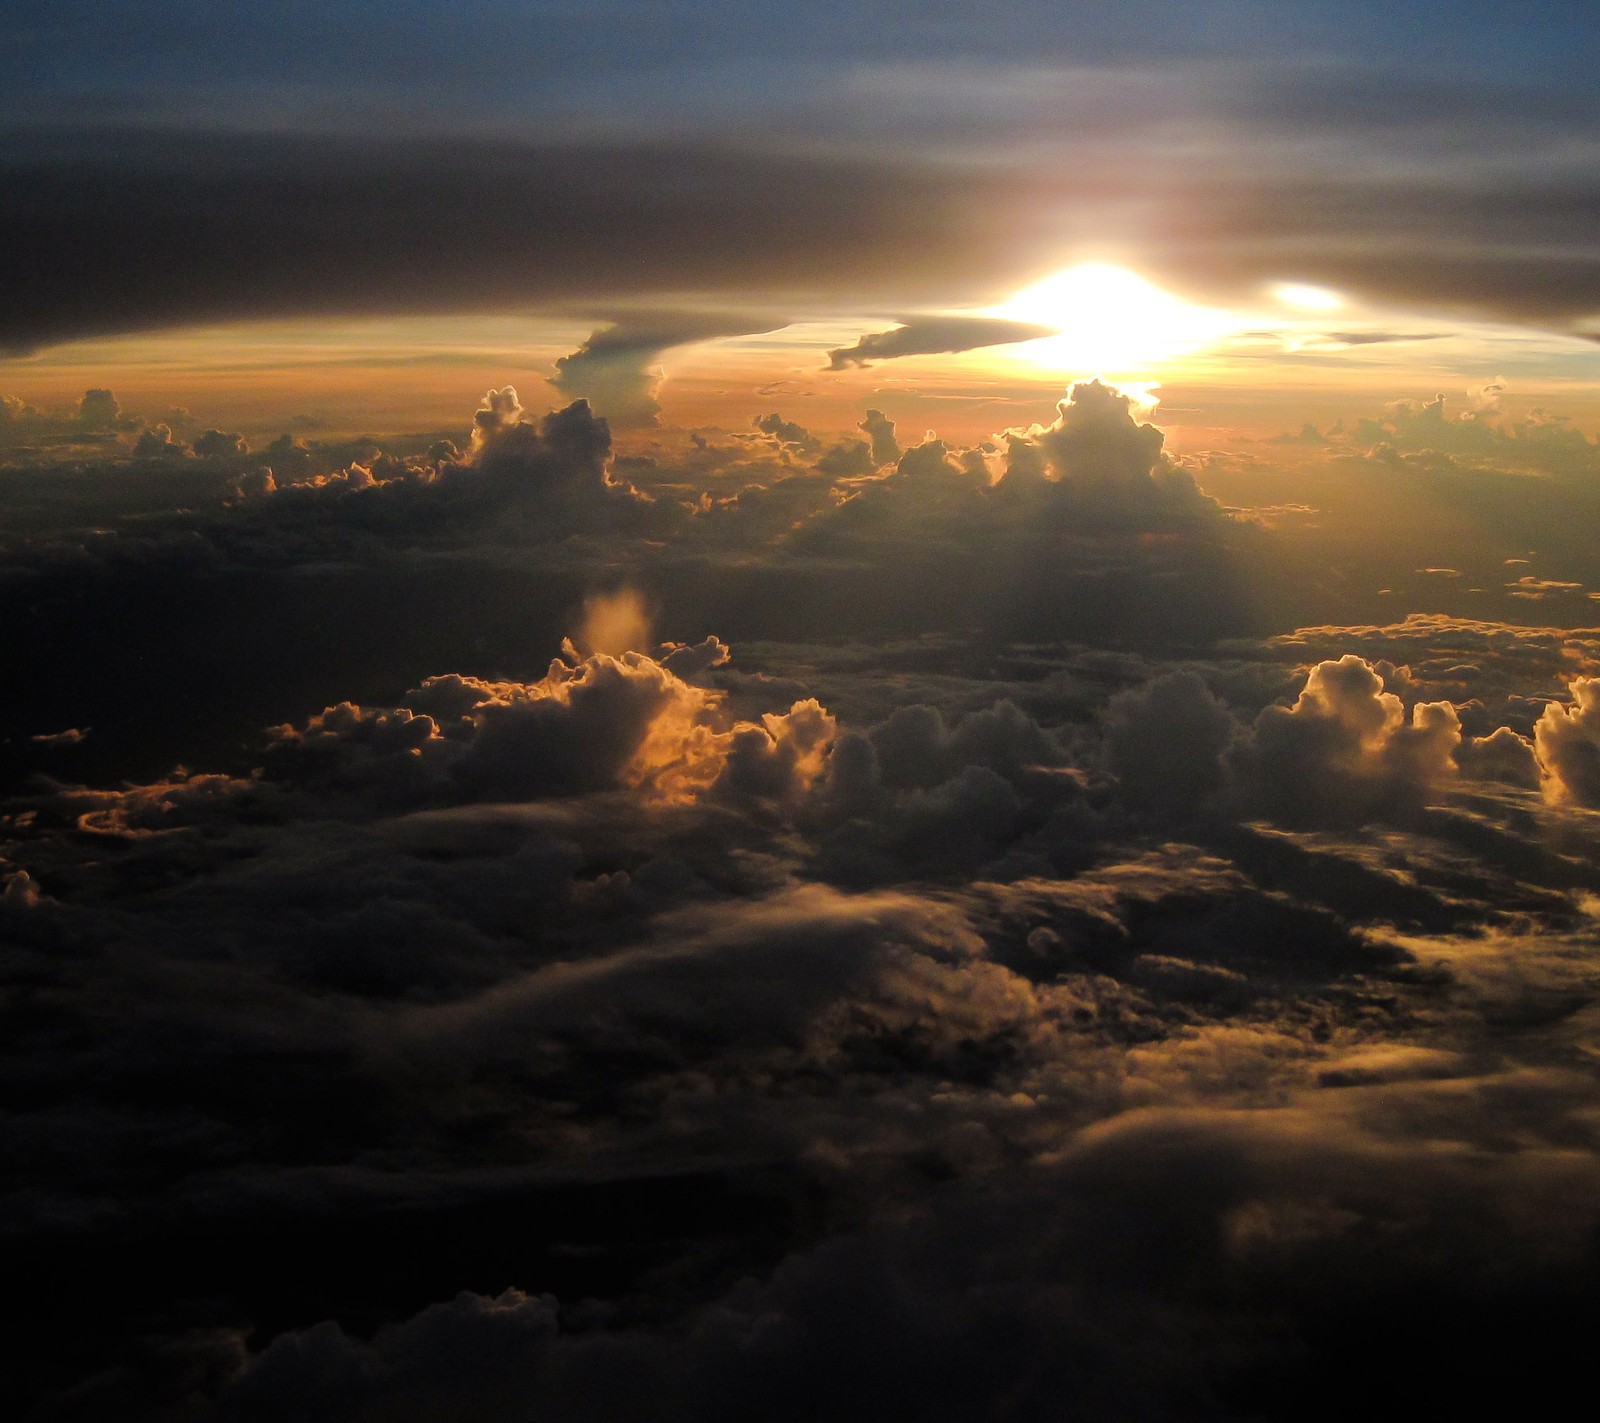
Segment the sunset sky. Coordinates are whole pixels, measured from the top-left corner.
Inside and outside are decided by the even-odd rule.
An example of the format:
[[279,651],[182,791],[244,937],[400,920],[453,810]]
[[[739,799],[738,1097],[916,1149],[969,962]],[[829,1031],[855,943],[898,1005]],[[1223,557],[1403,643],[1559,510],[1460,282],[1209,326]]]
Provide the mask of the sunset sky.
[[14,0],[0,46],[0,588],[0,1265],[19,1310],[0,1375],[5,1415],[56,1423],[990,1420],[1172,1423],[1550,1412],[1582,1375],[1600,1295],[1600,241],[1600,26],[1592,4],[1150,3],[624,0],[249,4]]

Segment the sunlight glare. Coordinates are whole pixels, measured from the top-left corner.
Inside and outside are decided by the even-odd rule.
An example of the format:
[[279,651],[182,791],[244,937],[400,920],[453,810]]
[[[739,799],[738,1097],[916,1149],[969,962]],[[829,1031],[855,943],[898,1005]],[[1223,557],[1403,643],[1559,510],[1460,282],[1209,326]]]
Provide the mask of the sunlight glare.
[[1329,311],[1338,309],[1345,303],[1337,293],[1321,288],[1304,284],[1284,283],[1272,288],[1272,295],[1280,302],[1303,310],[1318,311]]
[[1060,334],[1019,345],[1016,352],[1032,361],[1085,375],[1116,376],[1190,353],[1240,328],[1234,315],[1186,302],[1131,271],[1106,263],[1083,263],[1045,279],[986,313],[993,316],[1060,327]]

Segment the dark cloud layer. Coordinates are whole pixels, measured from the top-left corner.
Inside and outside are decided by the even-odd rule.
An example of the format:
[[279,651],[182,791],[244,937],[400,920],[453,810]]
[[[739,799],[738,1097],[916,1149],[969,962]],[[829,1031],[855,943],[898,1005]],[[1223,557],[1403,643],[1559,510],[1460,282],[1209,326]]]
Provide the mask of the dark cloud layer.
[[[965,202],[970,179],[857,161],[797,158],[705,148],[540,146],[469,141],[265,139],[136,134],[99,136],[63,146],[26,139],[12,145],[2,172],[11,199],[0,222],[0,261],[8,272],[0,342],[16,350],[85,335],[262,315],[504,309],[509,302],[591,303],[605,311],[630,298],[685,292],[776,305],[813,294],[816,284],[795,275],[826,253],[825,297],[846,291],[924,300],[965,262],[1007,261],[1004,223]],[[902,230],[893,217],[908,208],[924,215],[916,231]],[[118,261],[105,259],[106,232],[116,233]]]
[[[1132,167],[1058,164],[1027,173],[1001,162],[955,164],[943,158],[808,156],[696,144],[537,146],[486,140],[207,136],[191,131],[14,134],[2,170],[10,200],[0,221],[0,265],[7,277],[0,343],[18,352],[78,336],[265,315],[504,309],[509,302],[603,313],[623,303],[693,296],[783,316],[806,310],[952,307],[992,302],[1057,261],[1061,215],[1092,213],[1156,276],[1196,294],[1239,295],[1286,274],[1409,306],[1565,325],[1600,308],[1600,271],[1587,249],[1598,196],[1570,176],[1375,179],[1358,164],[1310,186],[1270,165],[1248,177],[1231,169],[1165,176],[1152,190]],[[116,233],[118,261],[105,260],[106,233]]]

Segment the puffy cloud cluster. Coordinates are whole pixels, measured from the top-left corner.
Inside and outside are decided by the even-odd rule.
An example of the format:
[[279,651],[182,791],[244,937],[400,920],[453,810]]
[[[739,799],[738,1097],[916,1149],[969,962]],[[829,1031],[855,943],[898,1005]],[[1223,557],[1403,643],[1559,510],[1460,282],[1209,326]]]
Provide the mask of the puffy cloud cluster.
[[1560,474],[1592,474],[1600,465],[1600,442],[1593,441],[1565,417],[1540,409],[1515,419],[1504,414],[1499,405],[1507,385],[1499,380],[1469,394],[1469,407],[1458,414],[1450,412],[1448,398],[1442,394],[1427,402],[1395,402],[1383,420],[1362,420],[1351,433],[1356,440],[1372,445],[1385,444],[1402,451],[1428,451]]
[[[1268,704],[1249,721],[1236,716],[1195,671],[1174,672],[1113,698],[1108,714],[1106,744],[1109,763],[1135,807],[1202,816],[1234,808],[1294,826],[1346,826],[1412,815],[1447,791],[1462,776],[1529,787],[1537,782],[1534,747],[1511,727],[1498,727],[1483,736],[1464,735],[1459,710],[1451,701],[1414,700],[1409,707],[1386,684],[1407,686],[1409,671],[1351,653],[1312,665],[1293,702]],[[1559,718],[1562,709],[1552,706],[1545,716]]]
[[73,408],[48,410],[14,395],[0,394],[0,442],[21,447],[25,453],[35,446],[53,447],[80,446],[90,449],[115,449],[119,437],[139,428],[139,419],[125,412],[111,390],[106,388],[92,388],[85,391]]
[[1165,438],[1155,426],[1134,420],[1131,398],[1098,380],[1077,383],[1059,407],[1056,421],[1035,433],[1035,438],[1057,478],[1079,484],[1104,487],[1137,486],[1150,479],[1158,466]]
[[429,677],[393,708],[334,705],[300,726],[283,725],[272,730],[273,774],[301,778],[309,775],[395,803],[446,803],[463,799],[511,801],[626,789],[663,801],[680,801],[708,793],[739,802],[791,803],[818,779],[834,739],[834,720],[813,698],[798,702],[787,712],[745,723],[722,714],[723,695],[684,680],[727,663],[728,649],[713,637],[698,646],[663,648],[660,660],[632,650],[553,660],[539,682],[489,681],[457,674]]
[[1547,793],[1556,800],[1590,808],[1600,808],[1600,679],[1582,676],[1570,684],[1571,705],[1549,702],[1534,728],[1534,745]]
[[784,449],[803,454],[818,454],[822,445],[807,429],[796,422],[785,419],[775,411],[754,419],[753,426],[760,433],[767,436]]
[[1261,711],[1238,755],[1239,767],[1257,802],[1277,818],[1291,822],[1304,819],[1362,820],[1419,806],[1433,790],[1455,774],[1453,755],[1461,739],[1460,720],[1450,702],[1415,702],[1408,715],[1399,697],[1384,690],[1383,680],[1367,661],[1350,654],[1312,667],[1305,686],[1291,707],[1272,706]]
[[112,431],[123,427],[124,417],[120,406],[110,389],[98,388],[86,391],[80,401],[77,418],[79,423],[88,431]]
[[[109,1304],[85,1331],[47,1304],[35,1331],[86,1404],[127,1411],[148,1377],[202,1418],[564,1408],[703,1417],[849,1412],[861,1382],[901,1389],[937,1339],[962,1360],[922,1411],[962,1417],[1014,1370],[992,1356],[996,1331],[1031,1358],[1071,1353],[1070,1371],[1026,1371],[1016,1417],[1128,1384],[1130,1336],[1171,1329],[1161,1388],[1214,1376],[1215,1302],[1196,1281],[1222,1281],[1251,1339],[1259,1317],[1316,1329],[1299,1284],[1313,1280],[1360,1319],[1382,1301],[1341,1258],[1448,1302],[1494,1260],[1520,1280],[1575,1268],[1592,1219],[1596,1151],[1573,1143],[1593,1090],[1550,1060],[1507,1063],[1497,1024],[1600,1000],[1573,948],[1592,931],[1572,905],[1600,876],[1524,837],[1517,881],[1462,890],[1458,848],[1405,829],[1418,797],[1451,786],[1449,717],[1405,707],[1359,657],[1318,663],[1294,700],[1246,718],[1225,708],[1193,668],[1143,681],[1146,663],[1105,659],[1087,702],[1062,675],[1008,682],[842,658],[847,701],[881,677],[885,713],[843,722],[792,681],[740,670],[719,639],[561,658],[540,679],[432,676],[389,706],[341,704],[275,733],[259,775],[170,777],[113,792],[47,786],[6,807],[5,965],[49,989],[17,1007],[0,1074],[28,1073],[24,1162],[9,1179],[31,1240]],[[1324,828],[1379,815],[1425,874],[1405,877],[1330,845],[1228,822],[1229,794],[1238,813]],[[160,1250],[199,1220],[217,1245],[184,1275],[131,1287],[141,1259],[105,1247],[130,1222]],[[1245,1354],[1228,1386],[1248,1392],[1304,1353]],[[863,1351],[848,1375],[813,1367],[843,1317]],[[132,1189],[154,1156],[169,1164],[160,1207]],[[1545,935],[1497,946],[1506,906]],[[141,1328],[161,1350],[134,1369],[118,1351]],[[1268,806],[1263,777],[1298,787]],[[1210,799],[1213,818],[1168,813]],[[115,1082],[115,1118],[92,1106]],[[870,1285],[870,1320],[850,1314]]]
[[159,423],[142,431],[135,441],[131,453],[134,460],[165,460],[181,458],[185,451],[182,442],[176,439],[171,428],[165,424]]

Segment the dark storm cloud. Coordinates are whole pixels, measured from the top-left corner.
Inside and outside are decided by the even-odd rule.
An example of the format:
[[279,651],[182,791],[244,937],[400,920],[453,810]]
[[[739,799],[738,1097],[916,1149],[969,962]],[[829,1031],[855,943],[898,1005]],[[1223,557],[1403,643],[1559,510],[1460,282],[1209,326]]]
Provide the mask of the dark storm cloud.
[[930,317],[911,320],[891,330],[862,336],[853,346],[829,351],[829,369],[836,370],[868,365],[875,361],[918,355],[951,353],[1028,341],[1055,334],[1055,328],[1022,322],[976,317]]
[[[1311,184],[1276,178],[1229,186],[1164,225],[1152,251],[1166,250],[1175,270],[1241,293],[1270,278],[1272,270],[1394,305],[1560,326],[1600,310],[1600,258],[1583,234],[1600,212],[1600,190],[1583,180],[1558,174],[1545,183],[1485,178],[1430,180],[1422,175],[1391,180],[1329,175],[1325,183]],[[1559,248],[1540,241],[1539,234],[1563,234]]]
[[[17,352],[77,336],[267,315],[362,312],[501,310],[520,303],[573,312],[690,293],[716,303],[775,312],[991,303],[1060,260],[1062,215],[1099,224],[1155,275],[1196,294],[1235,296],[1287,275],[1414,307],[1563,325],[1600,309],[1600,262],[1587,247],[1600,205],[1594,186],[1559,174],[1546,180],[1420,176],[1389,181],[1335,169],[1316,185],[1232,169],[1166,176],[1147,193],[1133,174],[1055,164],[1030,173],[998,161],[951,163],[936,158],[800,156],[695,144],[542,147],[486,140],[257,138],[187,133],[16,137],[2,168],[10,200],[0,221],[0,264],[8,276],[0,341]],[[425,208],[429,240],[393,215]],[[116,233],[118,262],[101,260],[108,232]]]
[[[20,351],[69,337],[257,315],[374,311],[501,310],[513,303],[589,303],[604,311],[631,297],[687,292],[782,305],[801,294],[932,297],[964,263],[1005,266],[1015,247],[1001,218],[969,203],[974,177],[864,162],[682,147],[543,147],[496,142],[105,135],[57,150],[25,140],[11,146],[2,171],[11,200],[0,223],[0,261],[8,272],[0,342]],[[426,241],[396,215],[419,211],[429,229]],[[828,274],[819,284],[801,276],[821,255]],[[118,263],[100,261],[108,231],[116,236]],[[896,220],[908,209],[922,214],[914,233]]]

